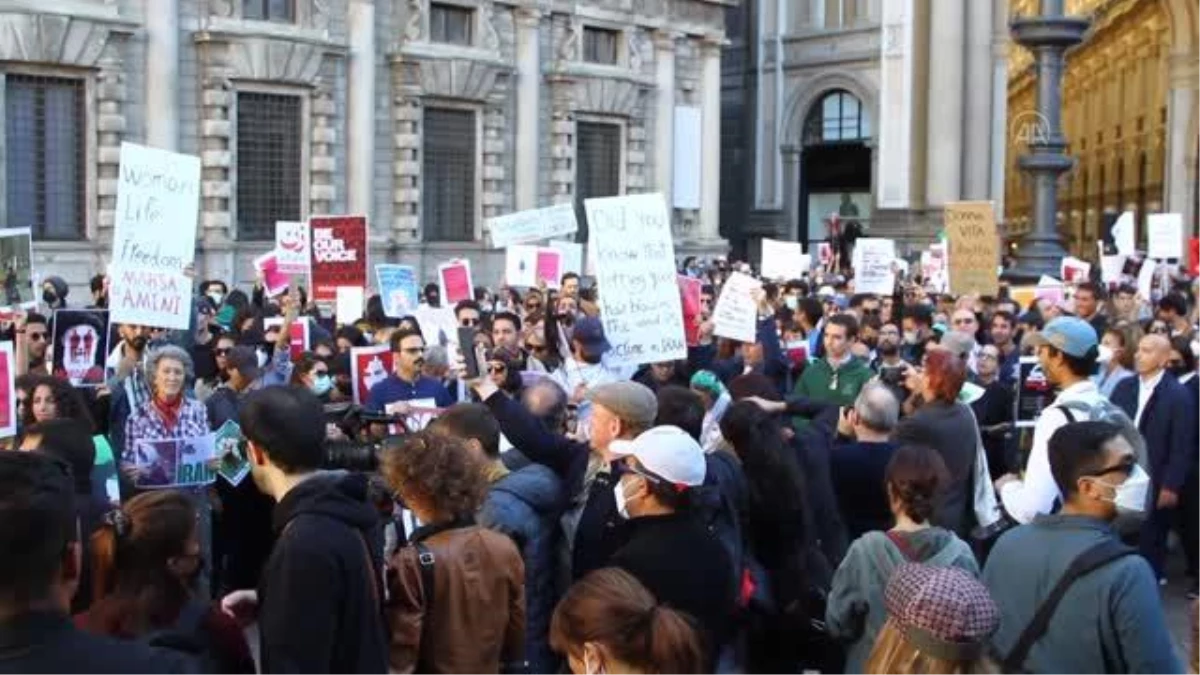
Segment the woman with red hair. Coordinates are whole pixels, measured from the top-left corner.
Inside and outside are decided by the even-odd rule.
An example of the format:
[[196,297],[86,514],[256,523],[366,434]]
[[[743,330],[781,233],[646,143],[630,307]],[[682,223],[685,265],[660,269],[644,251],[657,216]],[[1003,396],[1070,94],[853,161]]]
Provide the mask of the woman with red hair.
[[978,426],[970,407],[958,400],[959,393],[966,379],[966,363],[954,353],[943,348],[934,348],[926,353],[923,366],[910,374],[909,386],[922,401],[915,413],[900,421],[893,438],[899,444],[917,444],[931,447],[940,454],[950,474],[931,520],[934,524],[950,530],[965,539],[977,524],[975,516],[972,483],[977,457]]

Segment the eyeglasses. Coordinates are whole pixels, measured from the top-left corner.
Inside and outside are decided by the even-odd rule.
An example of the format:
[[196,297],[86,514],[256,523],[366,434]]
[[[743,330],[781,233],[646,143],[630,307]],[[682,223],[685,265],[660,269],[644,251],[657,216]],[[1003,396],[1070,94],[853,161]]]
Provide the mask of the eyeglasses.
[[39,342],[45,340],[47,336],[46,332],[31,332],[26,335],[30,341]]
[[975,323],[975,318],[971,317],[966,317],[962,318],[957,318],[953,320],[953,325],[963,325]]
[[1137,464],[1131,457],[1125,461],[1119,464],[1084,475],[1088,477],[1100,477],[1110,473],[1120,472],[1129,475]]
[[399,351],[406,354],[421,354],[425,351],[423,347],[421,348],[403,348]]
[[547,350],[546,346],[544,345],[526,344],[525,347],[526,351],[533,352],[543,352]]
[[213,351],[216,356],[227,356],[231,352],[231,348],[218,348]]
[[980,352],[977,358],[984,358],[994,360],[999,360],[999,355],[995,353],[991,352]]
[[1168,329],[1164,326],[1151,326],[1148,332],[1154,334],[1168,334]]
[[487,372],[490,374],[500,374],[506,372],[507,368],[503,365],[493,365],[495,364],[487,366]]
[[329,369],[315,369],[312,371],[315,376],[325,376],[329,375]]

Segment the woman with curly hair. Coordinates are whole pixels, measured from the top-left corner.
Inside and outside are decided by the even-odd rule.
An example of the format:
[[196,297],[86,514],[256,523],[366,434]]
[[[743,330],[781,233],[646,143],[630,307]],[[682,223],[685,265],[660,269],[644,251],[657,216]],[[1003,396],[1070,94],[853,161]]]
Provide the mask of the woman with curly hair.
[[28,382],[28,395],[22,416],[22,424],[26,427],[53,419],[74,419],[85,423],[90,430],[94,430],[94,423],[88,408],[78,390],[71,386],[69,382],[47,375],[30,375]]
[[428,431],[388,442],[381,453],[381,471],[388,484],[422,524],[409,535],[409,543],[391,557],[387,611],[391,632],[389,660],[392,671],[438,673],[463,672],[501,672],[502,665],[511,670],[524,660],[525,616],[524,566],[517,547],[509,537],[474,524],[474,515],[483,503],[487,488],[481,463],[462,440]]
[[861,673],[877,637],[887,618],[883,594],[893,571],[903,563],[913,562],[936,566],[960,568],[975,576],[979,576],[979,569],[970,547],[949,530],[930,525],[939,491],[948,476],[945,464],[935,450],[921,445],[905,445],[896,450],[886,469],[884,484],[896,525],[886,532],[876,531],[868,532],[853,542],[835,574],[826,609],[826,624],[831,635],[849,643],[845,673]]

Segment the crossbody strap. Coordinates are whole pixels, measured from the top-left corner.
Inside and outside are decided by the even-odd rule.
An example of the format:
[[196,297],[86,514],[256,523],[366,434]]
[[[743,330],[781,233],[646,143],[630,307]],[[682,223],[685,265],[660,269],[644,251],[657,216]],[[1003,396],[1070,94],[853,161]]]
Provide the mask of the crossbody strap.
[[1004,672],[1023,672],[1024,664],[1033,645],[1044,635],[1059,604],[1075,581],[1093,571],[1119,558],[1134,553],[1135,549],[1124,545],[1114,539],[1108,538],[1082,552],[1069,565],[1050,593],[1038,608],[1032,620],[1025,626],[1009,654],[1002,662]]

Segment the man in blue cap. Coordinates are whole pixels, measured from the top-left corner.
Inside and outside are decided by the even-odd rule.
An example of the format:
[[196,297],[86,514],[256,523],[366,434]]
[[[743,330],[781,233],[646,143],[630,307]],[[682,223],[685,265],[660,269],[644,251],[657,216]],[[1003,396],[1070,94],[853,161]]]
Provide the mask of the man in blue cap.
[[1095,370],[1098,357],[1098,340],[1096,332],[1089,323],[1079,318],[1067,316],[1057,318],[1046,324],[1042,331],[1028,334],[1023,341],[1023,347],[1034,347],[1043,375],[1060,393],[1038,418],[1023,481],[1013,474],[1002,475],[995,484],[1005,511],[1018,522],[1027,523],[1039,514],[1049,513],[1060,494],[1051,472],[1047,449],[1049,440],[1055,431],[1069,422],[1087,420],[1087,415],[1079,412],[1080,408],[1085,409],[1104,404],[1106,400],[1090,377]]
[[567,394],[572,404],[580,405],[577,416],[579,433],[586,439],[590,408],[587,393],[600,385],[632,379],[632,369],[626,369],[607,362],[606,356],[613,349],[606,337],[600,318],[586,316],[577,320],[570,337],[570,354],[559,369],[551,375]]

